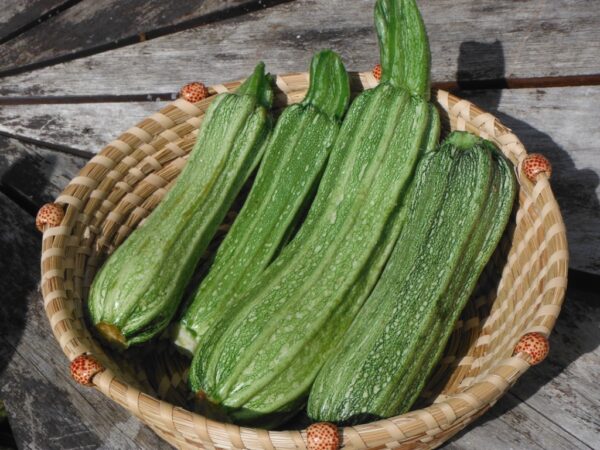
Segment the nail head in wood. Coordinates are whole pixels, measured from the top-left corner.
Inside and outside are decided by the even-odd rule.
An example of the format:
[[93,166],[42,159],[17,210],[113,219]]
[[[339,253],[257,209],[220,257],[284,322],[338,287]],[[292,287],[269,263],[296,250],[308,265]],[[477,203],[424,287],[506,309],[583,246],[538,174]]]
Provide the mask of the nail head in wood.
[[90,355],[82,354],[73,360],[70,365],[70,372],[73,379],[80,384],[87,386],[93,386],[92,380],[95,375],[106,370],[95,358]]
[[179,96],[182,98],[188,101],[188,102],[195,103],[204,99],[208,97],[209,94],[208,89],[203,83],[197,82],[193,82],[187,84],[180,89]]
[[335,450],[339,448],[340,441],[337,427],[334,424],[326,422],[320,422],[309,425],[307,432],[308,450]]
[[549,343],[547,338],[543,334],[535,332],[524,334],[515,347],[513,354],[513,356],[522,353],[526,355],[529,363],[532,365],[538,364],[544,360],[548,354],[549,350]]
[[380,64],[376,64],[372,70],[372,73],[374,77],[378,80],[382,79],[381,78],[382,69]]
[[550,178],[552,172],[552,168],[551,164],[547,158],[540,154],[534,153],[527,156],[523,162],[523,171],[525,175],[530,181],[535,182],[538,174],[545,173],[548,178]]
[[37,214],[36,219],[36,225],[37,229],[41,232],[45,231],[45,229],[55,227],[59,225],[64,217],[64,213],[63,209],[59,204],[53,203],[47,203],[41,207]]

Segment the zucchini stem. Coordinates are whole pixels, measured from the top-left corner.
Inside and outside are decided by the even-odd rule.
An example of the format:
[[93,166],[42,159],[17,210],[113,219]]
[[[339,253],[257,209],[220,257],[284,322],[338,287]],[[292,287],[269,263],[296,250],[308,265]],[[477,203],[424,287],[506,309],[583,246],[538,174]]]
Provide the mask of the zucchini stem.
[[382,72],[381,83],[389,83],[396,87],[408,90],[411,94],[418,95],[426,100],[430,99],[430,72],[431,58],[428,40],[424,23],[417,6],[415,0],[377,0],[375,7],[375,22],[379,43]]
[[349,79],[341,58],[334,52],[330,50],[323,50],[314,55],[311,62],[310,73],[310,82],[308,91],[302,103],[304,105],[312,105],[332,119],[339,121],[341,120],[348,106],[350,95],[350,90]]
[[273,101],[272,76],[268,73],[265,74],[265,66],[263,62],[259,62],[256,66],[252,74],[242,83],[236,91],[236,94],[241,95],[245,95],[256,96],[258,104],[270,110]]

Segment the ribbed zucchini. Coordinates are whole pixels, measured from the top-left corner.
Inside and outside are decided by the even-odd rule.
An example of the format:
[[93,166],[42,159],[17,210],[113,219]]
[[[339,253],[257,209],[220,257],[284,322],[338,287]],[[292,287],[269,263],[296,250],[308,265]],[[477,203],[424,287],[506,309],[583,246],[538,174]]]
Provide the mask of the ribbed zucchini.
[[510,215],[516,190],[516,184],[509,164],[492,144],[467,133],[456,132],[450,135],[439,151],[428,156],[419,165],[416,182],[410,196],[410,214],[380,279],[331,359],[323,366],[311,390],[307,411],[312,419],[346,423],[353,423],[401,414],[410,408],[439,359],[451,332],[484,267],[498,243]]
[[248,197],[227,236],[219,248],[214,262],[208,274],[201,284],[180,322],[175,342],[179,347],[192,353],[200,339],[220,318],[228,306],[233,304],[249,285],[266,267],[282,244],[314,188],[319,178],[339,130],[341,119],[348,105],[350,93],[348,76],[339,55],[327,50],[318,53],[312,58],[309,90],[303,102],[287,107],[279,118],[268,144],[255,181]]
[[260,159],[272,122],[268,110],[271,106],[273,95],[270,76],[265,74],[264,65],[260,62],[252,75],[233,93],[224,93],[217,96],[208,109],[195,145],[188,162],[174,186],[141,228],[135,230],[104,264],[94,279],[88,302],[89,317],[99,333],[107,342],[119,348],[147,341],[166,327],[177,309],[184,290],[200,257],[205,250],[241,187]]
[[[225,319],[208,332],[195,353],[190,372],[190,385],[195,392],[202,392],[211,404],[237,422],[267,427],[275,425],[296,412],[304,403],[313,380],[335,343],[341,338],[377,279],[405,221],[406,213],[401,205],[413,177],[417,161],[428,150],[432,150],[439,136],[439,119],[434,107],[427,102],[428,95],[429,53],[421,20],[413,20],[418,11],[414,0],[379,0],[376,9],[378,32],[382,49],[382,65],[385,81],[355,99],[343,123],[314,202],[303,225],[296,236],[259,278],[246,295],[240,308],[223,315]],[[397,66],[413,64],[415,55],[423,56],[416,63],[426,65],[409,76],[426,79],[407,80]],[[404,51],[391,51],[397,47]]]

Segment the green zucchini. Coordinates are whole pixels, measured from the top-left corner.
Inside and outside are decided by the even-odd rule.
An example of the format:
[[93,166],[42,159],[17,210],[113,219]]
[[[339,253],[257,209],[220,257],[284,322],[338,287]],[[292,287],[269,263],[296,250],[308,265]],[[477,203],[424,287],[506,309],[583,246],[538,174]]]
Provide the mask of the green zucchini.
[[303,102],[287,107],[279,118],[271,137],[251,191],[244,205],[219,249],[210,271],[199,287],[179,323],[176,331],[175,342],[180,348],[192,353],[204,334],[214,326],[228,306],[245,291],[256,276],[264,270],[286,238],[317,183],[339,130],[341,119],[348,105],[350,93],[348,76],[339,55],[327,50],[318,53],[312,58],[309,90]]
[[410,214],[387,264],[375,288],[329,361],[323,366],[311,390],[308,405],[308,414],[313,419],[349,424],[401,414],[410,408],[439,359],[456,321],[473,290],[478,278],[498,243],[510,215],[516,190],[514,177],[507,161],[492,144],[467,133],[456,132],[450,135],[438,151],[425,158],[419,166],[414,187],[410,195]]
[[103,339],[117,348],[126,348],[133,344],[143,343],[159,333],[167,326],[178,308],[185,288],[197,263],[243,184],[259,161],[273,121],[268,113],[273,97],[270,75],[264,73],[264,65],[260,63],[249,78],[233,93],[224,93],[217,96],[208,109],[189,160],[174,186],[141,227],[133,232],[103,265],[93,281],[87,306],[90,320]]
[[[439,120],[436,109],[426,101],[428,80],[403,80],[395,66],[412,63],[413,50],[427,48],[422,21],[408,21],[415,14],[403,14],[406,10],[419,14],[414,0],[378,0],[376,15],[383,14],[381,3],[387,4],[385,20],[377,20],[381,47],[404,47],[404,52],[382,51],[382,65],[386,81],[358,96],[353,102],[343,123],[312,206],[304,223],[295,237],[249,289],[239,307],[228,311],[220,322],[207,333],[197,349],[190,370],[190,384],[193,391],[202,394],[212,406],[237,423],[266,427],[275,426],[298,411],[305,402],[312,382],[334,345],[345,332],[381,273],[406,218],[403,199],[411,183],[418,160],[436,145],[439,134]],[[429,76],[429,58],[424,58],[425,68],[410,76]],[[409,33],[400,40],[398,28],[405,28]],[[409,91],[403,86],[418,86]]]

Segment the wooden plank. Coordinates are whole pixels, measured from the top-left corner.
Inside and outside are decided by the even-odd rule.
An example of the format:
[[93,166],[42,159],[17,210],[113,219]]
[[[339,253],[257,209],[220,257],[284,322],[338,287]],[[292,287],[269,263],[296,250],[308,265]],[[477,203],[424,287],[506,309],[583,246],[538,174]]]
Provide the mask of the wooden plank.
[[45,203],[54,200],[68,183],[87,162],[86,158],[53,151],[36,145],[23,143],[19,141],[0,136],[0,187],[18,201],[33,214]]
[[255,3],[257,0],[217,0],[165,2],[161,0],[130,0],[126,2],[118,0],[84,0],[61,14],[43,23],[0,47],[0,73],[23,66],[36,65],[66,57],[72,57],[82,52],[89,53],[99,51],[108,46],[113,47],[143,41],[156,30],[176,26],[184,22],[196,23],[202,20],[209,20],[218,14]]
[[[258,60],[264,60],[272,73],[305,71],[314,51],[327,47],[340,52],[350,70],[368,70],[378,61],[378,54],[373,23],[373,0],[298,0],[228,20],[203,26],[28,73],[0,79],[0,95],[15,96],[115,95],[121,94],[172,93],[185,83],[196,79],[210,84],[245,77]],[[600,45],[600,14],[590,13],[590,2],[585,0],[514,1],[510,0],[483,0],[475,4],[469,0],[444,1],[420,3],[428,31],[432,52],[432,76],[434,81],[445,82],[457,79],[457,71],[462,80],[541,77],[578,76],[600,73],[600,60],[596,52]]]
[[600,373],[600,334],[597,329],[600,322],[600,292],[580,291],[574,285],[569,291],[564,305],[554,330],[550,337],[550,354],[545,362],[534,367],[523,376],[512,390],[515,396],[529,405],[592,448],[600,448],[600,387],[596,376]]
[[4,3],[0,9],[0,42],[4,41],[8,37],[24,27],[34,22],[44,15],[67,2],[64,0],[11,0]]
[[600,274],[600,200],[600,159],[597,151],[600,140],[600,130],[597,125],[597,112],[600,101],[600,86],[587,87],[511,90],[464,91],[458,94],[470,100],[495,115],[521,139],[529,152],[538,152],[546,155],[553,164],[552,187],[560,206],[567,229],[570,256],[570,267],[590,273]]
[[511,448],[544,449],[575,448],[600,448],[600,387],[597,382],[597,375],[600,371],[600,335],[597,330],[600,319],[600,293],[582,290],[575,286],[570,286],[556,325],[550,337],[550,354],[544,362],[528,370],[517,382],[508,395],[502,398],[489,412],[459,435],[448,448],[453,449]]
[[0,110],[0,133],[42,142],[55,146],[65,147],[90,154],[96,153],[125,130],[164,107],[167,102],[145,102],[96,103],[53,105],[55,104],[19,105],[3,106]]
[[519,400],[513,395],[509,393],[497,402],[492,409],[440,448],[447,450],[514,449],[541,450],[574,450],[578,449],[587,450],[589,447],[579,441],[573,436],[565,432],[555,423],[549,420],[542,414]]
[[44,312],[42,299],[37,291],[39,262],[40,236],[34,228],[33,218],[0,193],[0,209],[3,219],[0,224],[0,288],[6,298],[0,304],[0,316],[3,329],[0,338],[0,395],[5,403],[15,438],[20,448],[34,449],[117,448],[121,449],[154,448],[170,448],[149,429],[123,409],[97,391],[77,385],[68,376],[68,361],[54,339]]

